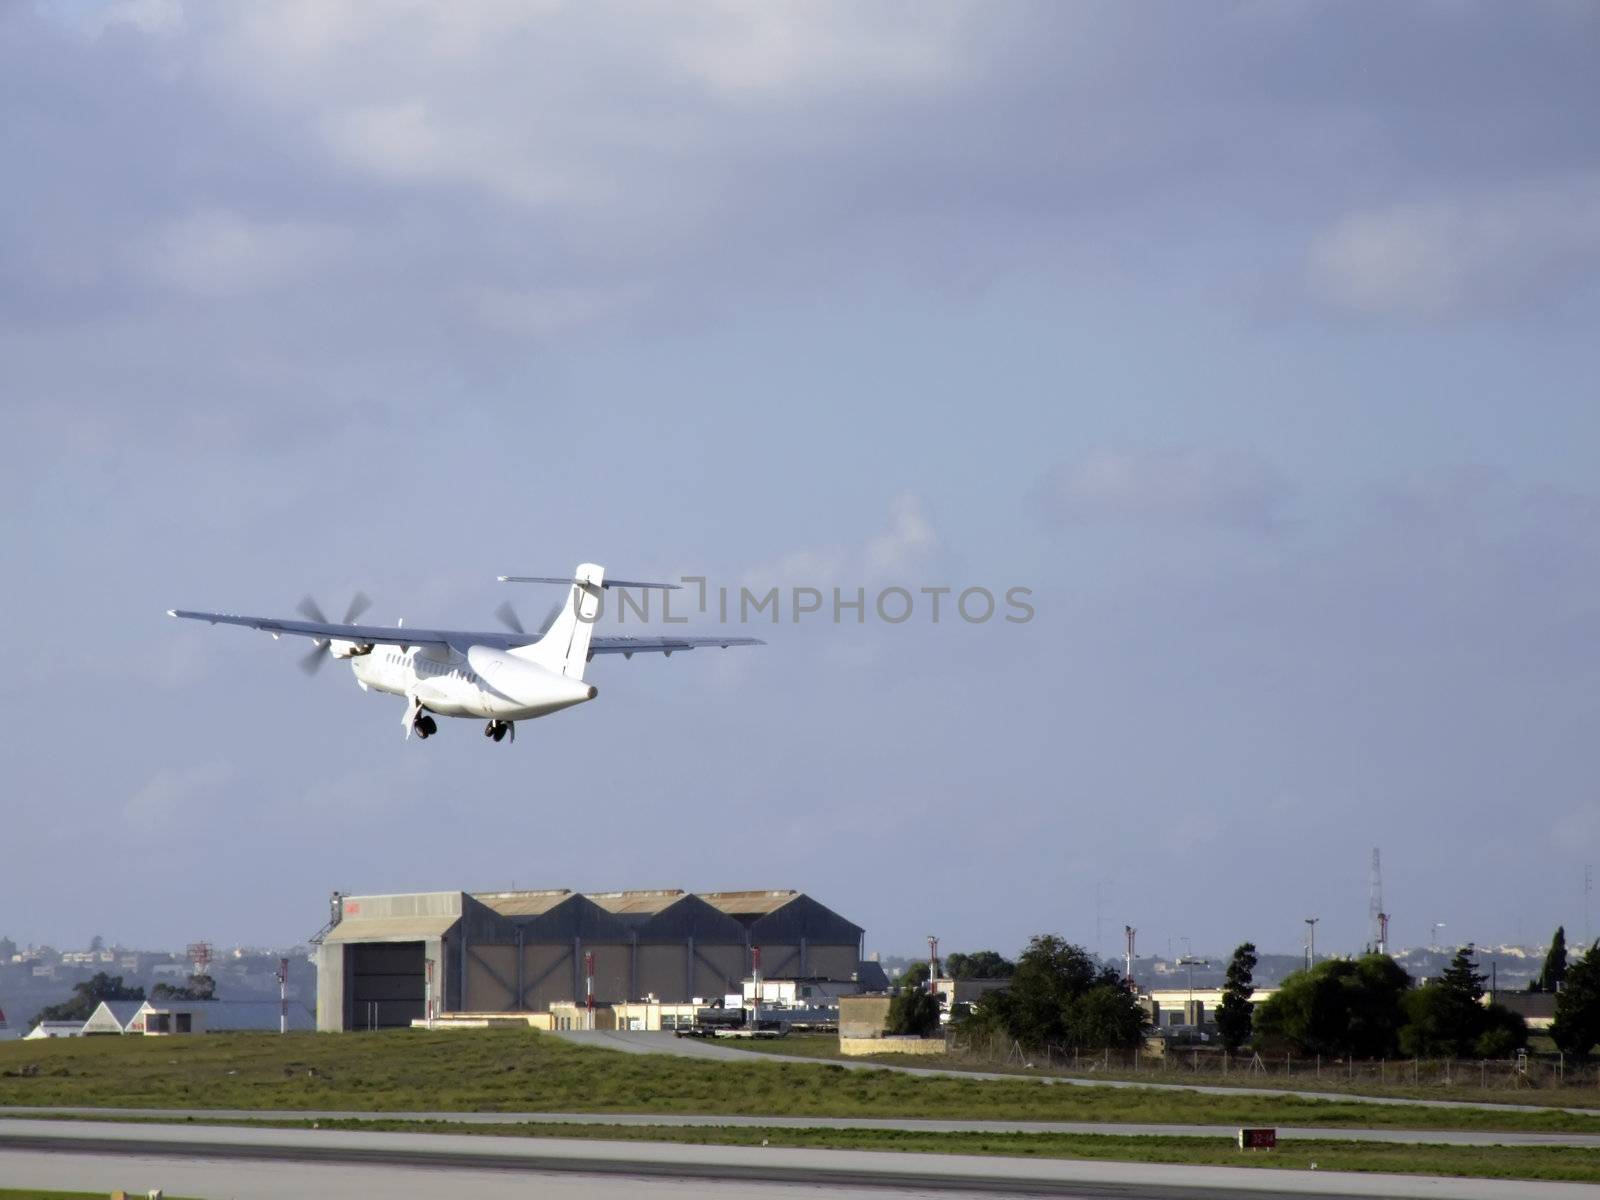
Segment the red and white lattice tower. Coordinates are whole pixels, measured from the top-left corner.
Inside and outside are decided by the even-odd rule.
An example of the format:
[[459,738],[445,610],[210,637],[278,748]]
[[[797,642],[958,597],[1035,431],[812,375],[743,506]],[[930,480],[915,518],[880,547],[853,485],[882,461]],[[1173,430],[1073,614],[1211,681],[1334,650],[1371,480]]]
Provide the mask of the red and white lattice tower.
[[187,945],[186,953],[192,965],[194,975],[203,975],[208,973],[207,969],[213,958],[213,948],[210,942],[201,941]]

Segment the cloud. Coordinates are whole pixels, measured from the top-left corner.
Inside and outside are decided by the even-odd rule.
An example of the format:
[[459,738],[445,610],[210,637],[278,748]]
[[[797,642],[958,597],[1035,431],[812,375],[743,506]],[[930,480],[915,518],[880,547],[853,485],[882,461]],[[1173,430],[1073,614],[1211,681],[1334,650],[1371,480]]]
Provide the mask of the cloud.
[[592,324],[635,307],[647,295],[643,287],[624,285],[612,287],[557,287],[546,289],[520,289],[485,287],[470,292],[466,298],[467,306],[486,328],[500,332],[533,336],[544,336]]
[[1034,504],[1052,524],[1073,525],[1107,521],[1170,528],[1209,526],[1244,532],[1269,533],[1281,527],[1293,489],[1278,471],[1252,456],[1191,449],[1135,452],[1101,450],[1078,462],[1058,466],[1043,479],[1033,493]]
[[718,0],[698,7],[694,29],[671,40],[673,58],[692,76],[716,91],[744,95],[800,90],[821,93],[846,88],[932,88],[949,83],[963,68],[962,30],[977,13],[972,3],[946,1],[865,5],[846,0],[803,3],[787,0],[751,5],[735,0]]
[[123,820],[135,834],[159,832],[172,826],[186,813],[194,809],[210,807],[210,801],[234,782],[237,772],[232,768],[219,762],[201,765],[161,768],[127,800],[123,807]]
[[851,591],[858,587],[894,585],[908,586],[917,572],[925,569],[936,559],[941,543],[921,497],[904,491],[890,501],[885,528],[857,544],[808,547],[795,550],[775,562],[746,571],[741,582],[752,589],[810,587],[825,591],[835,587]]
[[224,297],[276,287],[325,266],[340,247],[340,237],[328,226],[304,222],[256,220],[225,209],[210,208],[193,211],[155,230],[132,252],[136,268],[150,280],[183,293],[206,298]]
[[423,185],[460,185],[517,205],[575,207],[604,199],[605,183],[586,174],[578,163],[542,152],[536,140],[499,126],[477,114],[464,119],[446,117],[420,101],[410,100],[396,105],[364,107],[328,115],[321,122],[324,138],[338,159],[389,182]]
[[1444,318],[1483,313],[1544,299],[1591,277],[1600,258],[1600,175],[1585,175],[1479,194],[1357,211],[1316,236],[1308,252],[1307,281],[1314,295],[1332,306],[1360,314]]
[[156,35],[177,33],[184,27],[184,10],[181,0],[114,0],[88,15],[91,29],[102,33],[120,26],[132,27],[143,33]]
[[891,501],[888,526],[882,533],[868,541],[864,549],[863,564],[868,575],[876,580],[903,576],[925,565],[939,547],[939,540],[921,498],[911,493],[902,493]]

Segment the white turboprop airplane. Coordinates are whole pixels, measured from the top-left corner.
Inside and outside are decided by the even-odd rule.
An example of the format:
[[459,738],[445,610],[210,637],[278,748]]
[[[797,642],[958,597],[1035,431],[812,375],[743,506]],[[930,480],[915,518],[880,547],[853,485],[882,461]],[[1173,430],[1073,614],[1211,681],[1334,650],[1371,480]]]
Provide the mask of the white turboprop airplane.
[[759,638],[717,636],[595,636],[593,630],[600,613],[602,589],[615,587],[675,590],[679,585],[605,579],[602,566],[582,563],[571,578],[502,576],[500,581],[571,585],[568,601],[552,613],[539,633],[527,634],[508,603],[497,611],[513,633],[467,632],[354,624],[370,601],[358,593],[341,623],[330,623],[309,596],[299,605],[305,620],[254,617],[169,609],[169,616],[245,626],[270,633],[275,639],[286,633],[309,637],[315,645],[300,665],[310,674],[330,657],[349,660],[359,687],[404,697],[408,705],[402,719],[406,738],[414,731],[424,739],[438,731],[434,715],[486,719],[485,735],[497,742],[515,737],[515,721],[537,718],[596,698],[597,688],[583,680],[586,664],[595,654],[671,653],[703,646],[763,645]]

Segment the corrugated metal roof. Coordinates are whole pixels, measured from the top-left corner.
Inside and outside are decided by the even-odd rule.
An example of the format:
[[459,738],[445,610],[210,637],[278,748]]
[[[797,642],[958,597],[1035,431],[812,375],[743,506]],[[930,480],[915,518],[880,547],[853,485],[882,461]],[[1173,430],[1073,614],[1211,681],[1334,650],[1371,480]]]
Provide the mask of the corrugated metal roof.
[[697,893],[701,898],[719,910],[734,916],[753,916],[771,913],[797,898],[801,893],[792,889],[782,890]]
[[472,893],[472,898],[501,915],[508,917],[541,915],[570,898],[574,893],[569,889],[549,889],[545,890],[528,890],[491,893]]
[[584,893],[585,897],[612,914],[655,914],[683,899],[687,893],[680,889],[658,889],[596,893]]
[[348,942],[417,940],[422,938],[439,936],[448,931],[460,920],[459,916],[443,915],[439,916],[377,918],[347,918],[328,933],[323,944]]

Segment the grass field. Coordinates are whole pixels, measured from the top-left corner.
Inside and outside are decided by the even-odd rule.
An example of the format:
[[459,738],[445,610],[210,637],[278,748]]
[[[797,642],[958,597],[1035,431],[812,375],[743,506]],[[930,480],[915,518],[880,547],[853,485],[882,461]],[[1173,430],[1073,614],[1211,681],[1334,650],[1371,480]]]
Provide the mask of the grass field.
[[1307,1063],[1305,1073],[1287,1076],[1280,1071],[1256,1076],[1239,1069],[1224,1077],[1214,1067],[1197,1073],[1183,1068],[1181,1055],[1170,1065],[1133,1072],[1123,1068],[1101,1069],[1087,1056],[1082,1070],[1073,1071],[1058,1063],[1051,1069],[1037,1063],[1034,1068],[955,1055],[908,1056],[891,1054],[846,1058],[839,1053],[837,1036],[830,1034],[792,1034],[774,1041],[729,1040],[733,1048],[761,1054],[949,1070],[1012,1074],[1034,1079],[1051,1073],[1062,1077],[1218,1087],[1253,1087],[1403,1099],[1451,1100],[1489,1104],[1523,1104],[1553,1107],[1592,1108],[1600,1118],[1600,1089],[1592,1080],[1583,1086],[1546,1086],[1516,1090],[1502,1085],[1479,1086],[1469,1071],[1464,1073],[1465,1083],[1411,1085],[1406,1079],[1409,1059],[1389,1064],[1394,1083],[1383,1085],[1372,1079],[1347,1082],[1333,1065],[1317,1076]]
[[1374,1105],[1295,1098],[1226,1097],[1137,1089],[1042,1085],[1038,1082],[914,1077],[895,1072],[769,1061],[752,1054],[749,1064],[624,1053],[577,1046],[533,1031],[503,1030],[439,1033],[406,1030],[362,1035],[213,1035],[190,1038],[96,1038],[0,1043],[0,1106],[60,1105],[385,1111],[542,1111],[972,1118],[1598,1132],[1600,1116]]
[[321,1128],[438,1132],[706,1144],[891,1151],[1256,1167],[1301,1170],[1345,1171],[1600,1183],[1600,1153],[1589,1149],[1565,1147],[1455,1147],[1308,1140],[1283,1143],[1273,1151],[1242,1152],[1228,1139],[1212,1138],[1003,1133],[957,1133],[741,1127],[655,1128],[632,1126],[556,1124],[456,1125],[382,1120],[375,1122],[319,1122]]

